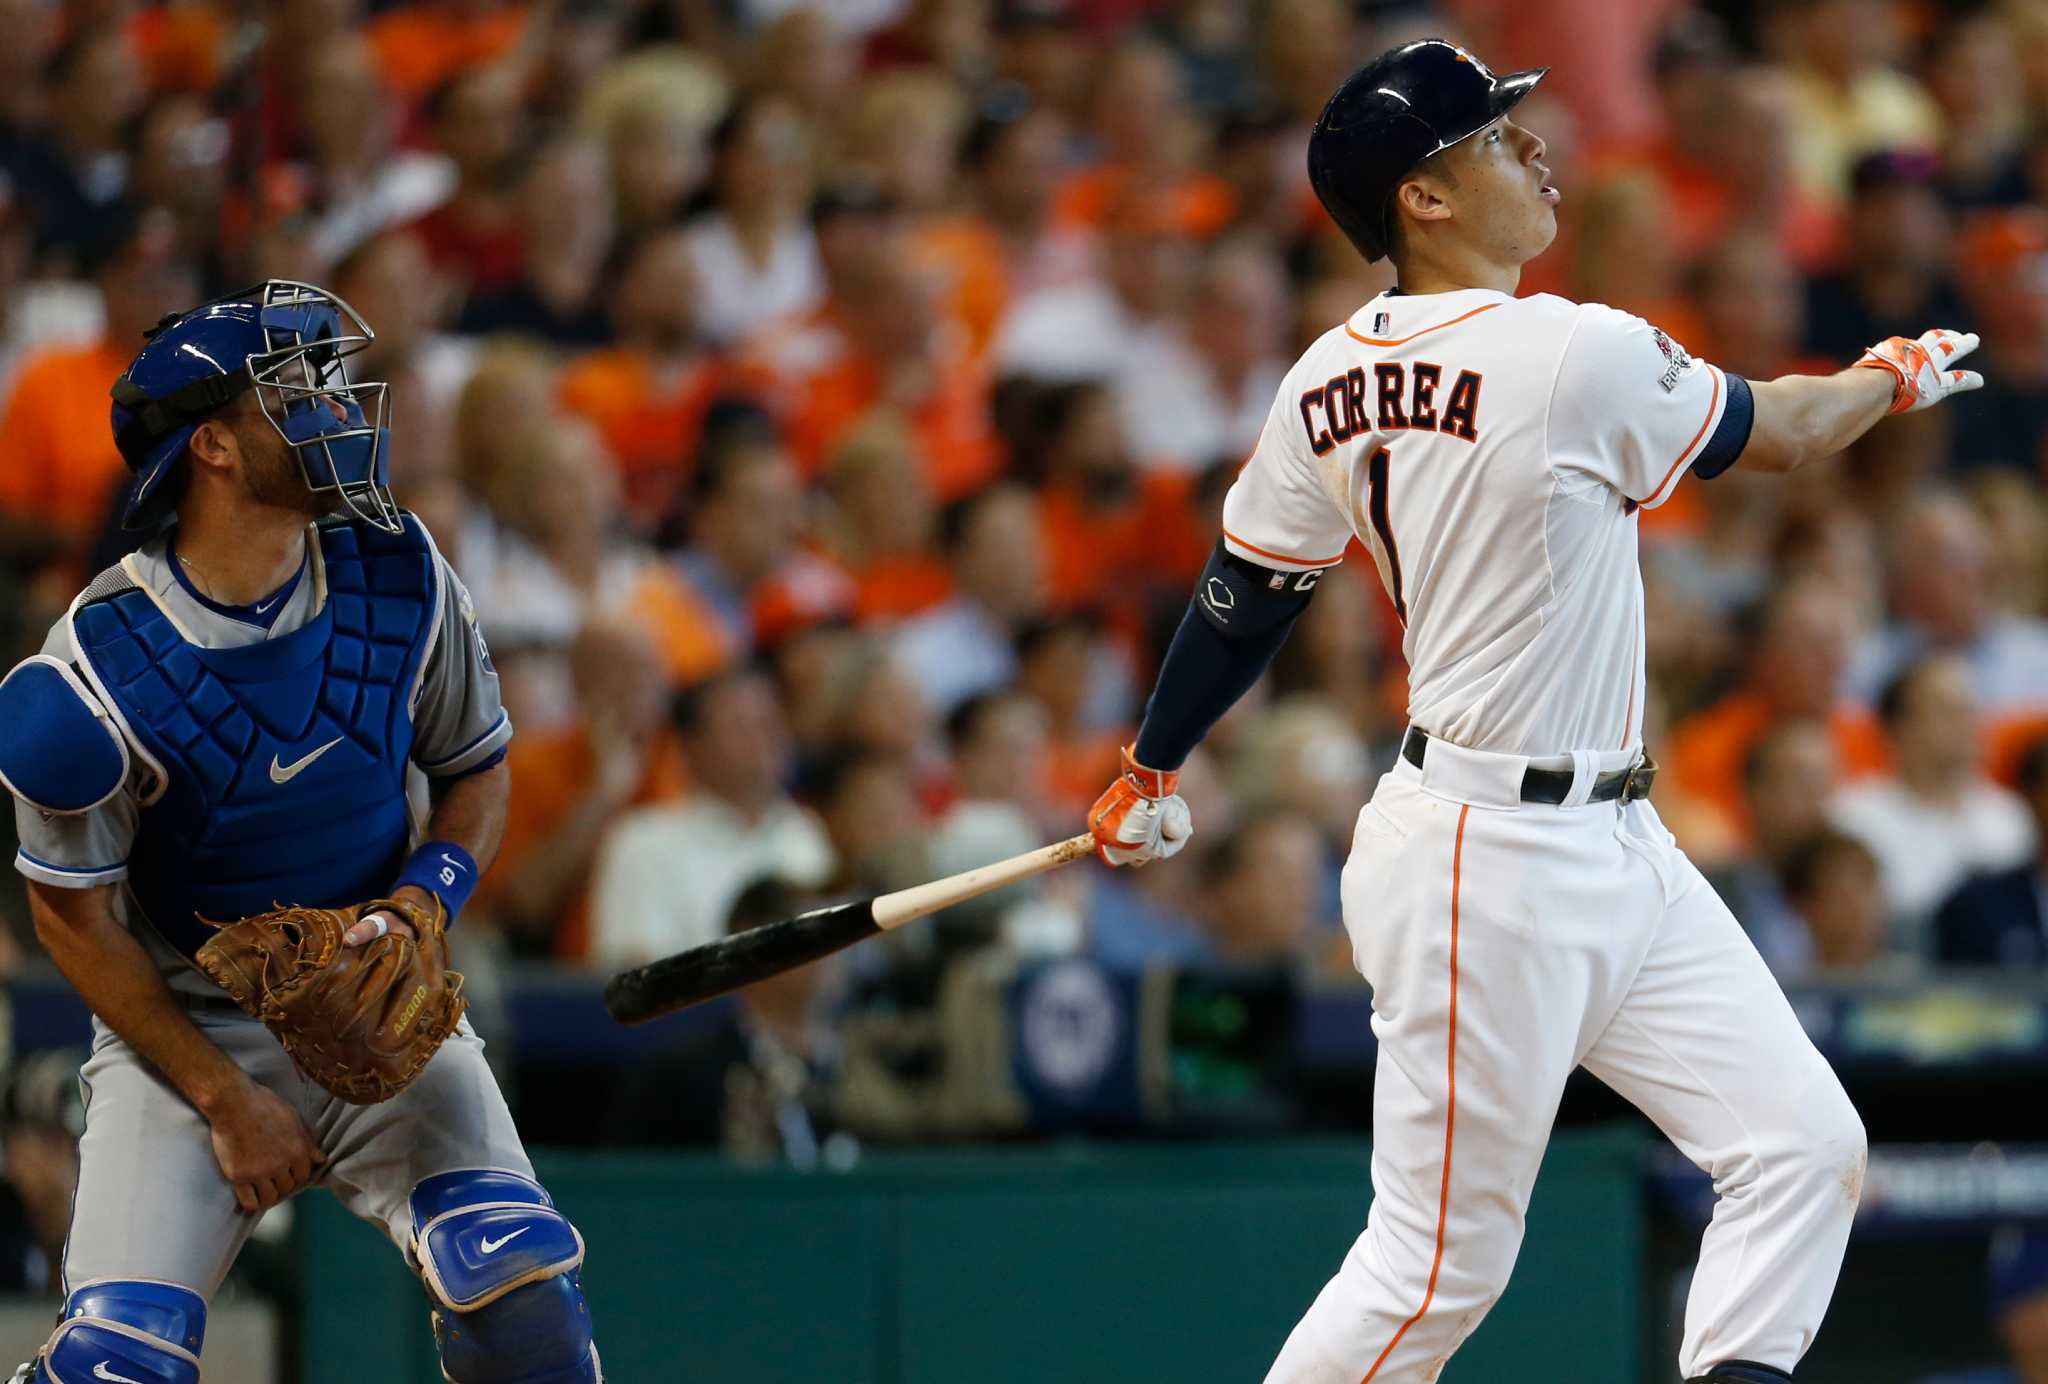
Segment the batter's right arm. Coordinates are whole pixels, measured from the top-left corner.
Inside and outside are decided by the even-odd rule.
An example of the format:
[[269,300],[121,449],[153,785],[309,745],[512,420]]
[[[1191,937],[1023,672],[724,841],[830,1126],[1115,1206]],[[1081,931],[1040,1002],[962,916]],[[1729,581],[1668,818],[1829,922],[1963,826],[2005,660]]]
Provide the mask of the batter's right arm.
[[36,933],[53,960],[100,1019],[164,1076],[211,1125],[216,1157],[243,1210],[252,1213],[274,1205],[308,1182],[324,1158],[296,1112],[278,1096],[256,1083],[193,1023],[140,943],[119,921],[113,912],[114,885],[73,890],[30,879],[27,887]]
[[1978,345],[1977,336],[1937,329],[1915,340],[1895,337],[1871,348],[1857,364],[1832,376],[1787,376],[1750,386],[1755,416],[1749,442],[1736,465],[1749,470],[1785,472],[1844,450],[1888,414],[1919,411],[1953,394],[1982,387],[1983,377],[1953,366]]

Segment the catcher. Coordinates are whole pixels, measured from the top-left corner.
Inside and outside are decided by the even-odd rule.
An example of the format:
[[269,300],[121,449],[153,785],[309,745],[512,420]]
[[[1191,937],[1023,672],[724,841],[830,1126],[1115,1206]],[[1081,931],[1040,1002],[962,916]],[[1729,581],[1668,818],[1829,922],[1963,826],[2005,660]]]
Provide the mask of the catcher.
[[[112,431],[134,479],[125,522],[160,532],[81,592],[41,650],[0,680],[0,777],[17,800],[20,854],[39,937],[95,1013],[78,1192],[64,1260],[61,1322],[16,1384],[195,1384],[209,1301],[261,1213],[316,1181],[387,1233],[424,1281],[445,1376],[455,1384],[599,1384],[601,1372],[578,1276],[583,1240],[537,1182],[445,962],[444,935],[498,846],[507,801],[509,722],[468,594],[416,518],[395,508],[387,484],[386,385],[349,380],[348,359],[372,334],[348,305],[312,286],[275,280],[163,321],[113,388]],[[432,811],[417,832],[406,791],[413,769],[427,776]]]

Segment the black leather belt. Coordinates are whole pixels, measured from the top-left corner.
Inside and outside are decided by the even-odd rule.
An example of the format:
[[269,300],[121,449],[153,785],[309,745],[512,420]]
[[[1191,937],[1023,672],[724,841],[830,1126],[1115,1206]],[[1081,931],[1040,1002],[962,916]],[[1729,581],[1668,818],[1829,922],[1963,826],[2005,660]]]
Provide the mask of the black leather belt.
[[[1659,766],[1646,751],[1638,762],[1627,769],[1608,771],[1597,776],[1588,802],[1604,802],[1618,800],[1625,804],[1648,796]],[[1572,770],[1526,768],[1521,784],[1520,795],[1523,802],[1552,805],[1563,804],[1570,794],[1575,779]],[[1405,736],[1401,751],[1403,758],[1419,769],[1423,767],[1430,735],[1411,725]]]

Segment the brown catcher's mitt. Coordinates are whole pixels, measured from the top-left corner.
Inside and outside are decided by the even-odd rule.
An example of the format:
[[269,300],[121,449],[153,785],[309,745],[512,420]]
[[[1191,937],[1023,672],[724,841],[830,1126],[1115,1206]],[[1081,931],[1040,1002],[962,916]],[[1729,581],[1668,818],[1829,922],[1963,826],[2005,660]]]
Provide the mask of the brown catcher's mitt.
[[[197,952],[198,965],[246,1011],[273,1031],[301,1071],[345,1102],[362,1105],[378,1103],[405,1089],[454,1030],[465,1009],[462,975],[446,968],[445,913],[437,900],[431,909],[386,898],[339,909],[287,907],[227,924]],[[353,923],[380,909],[410,923],[418,941],[391,934],[355,948],[343,944],[343,935]]]

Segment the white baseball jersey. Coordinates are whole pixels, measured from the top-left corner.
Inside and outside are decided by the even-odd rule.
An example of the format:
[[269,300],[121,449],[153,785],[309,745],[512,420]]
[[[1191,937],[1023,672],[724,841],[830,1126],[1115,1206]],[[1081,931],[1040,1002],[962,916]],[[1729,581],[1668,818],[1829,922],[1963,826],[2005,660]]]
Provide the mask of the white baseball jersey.
[[1604,306],[1470,289],[1427,295],[1382,294],[1316,342],[1286,376],[1255,451],[1226,499],[1225,544],[1246,561],[1304,573],[1336,563],[1354,534],[1368,547],[1405,628],[1412,722],[1432,734],[1471,748],[1535,756],[1630,749],[1640,742],[1645,671],[1643,596],[1637,556],[1636,511],[1663,503],[1689,468],[1710,476],[1729,465],[1748,437],[1748,386],[1729,380],[1641,319]]

